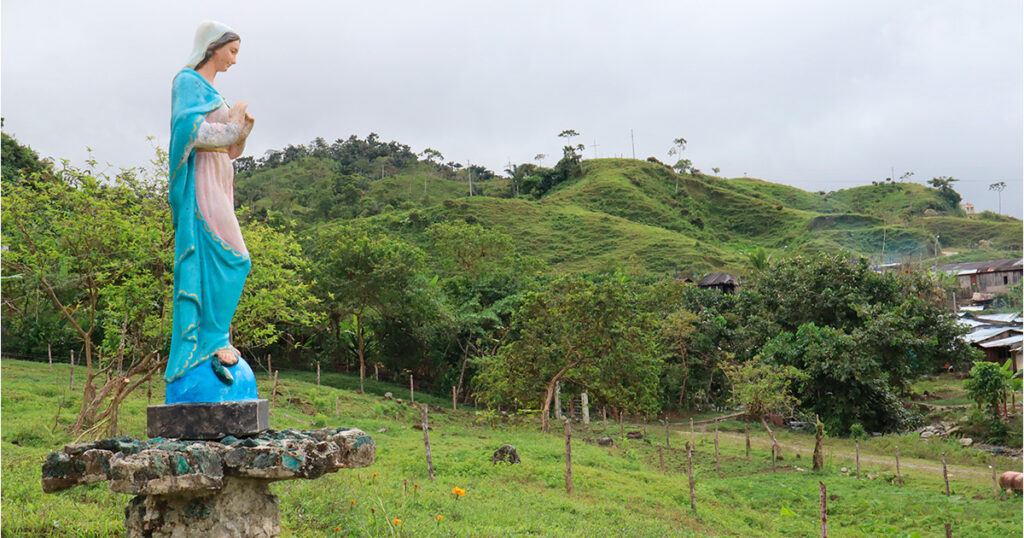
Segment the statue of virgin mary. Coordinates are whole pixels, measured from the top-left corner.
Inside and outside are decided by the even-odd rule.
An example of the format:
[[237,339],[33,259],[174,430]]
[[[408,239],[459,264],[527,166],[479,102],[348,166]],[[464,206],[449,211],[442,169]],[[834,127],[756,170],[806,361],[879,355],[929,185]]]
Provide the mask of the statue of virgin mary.
[[234,210],[232,160],[241,154],[254,121],[241,101],[230,106],[212,84],[217,73],[226,71],[235,63],[241,39],[230,27],[213,21],[204,21],[198,28],[191,57],[174,79],[172,89],[171,136],[169,150],[169,193],[175,239],[173,314],[173,333],[166,371],[165,404],[257,400],[255,377],[250,367],[230,341],[230,328],[251,264]]

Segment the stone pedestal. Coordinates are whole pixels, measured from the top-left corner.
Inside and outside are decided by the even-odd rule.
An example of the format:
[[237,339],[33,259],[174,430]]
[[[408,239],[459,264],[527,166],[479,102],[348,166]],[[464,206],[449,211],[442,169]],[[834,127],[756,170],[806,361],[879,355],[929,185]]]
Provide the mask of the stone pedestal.
[[183,403],[167,405],[155,405],[147,407],[147,435],[152,438],[160,437],[164,438],[185,439],[218,440],[230,435],[237,437],[255,435],[269,428],[269,402],[265,399],[258,400],[206,403]]
[[275,537],[280,534],[278,500],[271,494],[266,481],[227,477],[223,488],[209,496],[162,495],[135,496],[125,509],[127,535],[160,538],[191,537]]
[[141,440],[125,437],[64,446],[63,451],[50,453],[42,467],[42,487],[45,492],[61,491],[80,484],[109,481],[111,491],[136,495],[125,511],[128,536],[177,537],[202,536],[270,537],[279,535],[279,513],[276,499],[269,491],[268,484],[274,480],[315,479],[340,469],[364,467],[373,463],[376,451],[373,439],[359,429],[338,428],[307,431],[266,431],[257,436],[240,439],[230,435],[218,441]]

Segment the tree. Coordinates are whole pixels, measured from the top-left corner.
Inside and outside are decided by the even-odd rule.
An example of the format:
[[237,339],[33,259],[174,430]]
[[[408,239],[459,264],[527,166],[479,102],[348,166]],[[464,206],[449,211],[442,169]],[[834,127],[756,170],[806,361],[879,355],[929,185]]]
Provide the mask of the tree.
[[365,318],[370,312],[383,318],[394,317],[405,312],[426,315],[431,308],[430,285],[422,273],[425,255],[418,248],[396,239],[375,235],[350,227],[339,227],[321,234],[312,249],[317,293],[326,307],[328,321],[331,331],[340,341],[343,337],[342,326],[350,318],[354,327],[354,336],[360,368],[360,392],[363,393],[366,368]]
[[[437,150],[430,148],[425,148],[420,155],[429,163],[435,167],[439,166],[444,159],[444,156]],[[427,181],[428,175],[424,173],[424,197],[427,193]]]
[[[672,167],[677,170],[678,175],[684,173],[692,168],[692,163],[687,159],[682,159],[681,156],[686,146],[687,142],[685,138],[680,137],[673,140],[673,146],[668,153],[670,156],[679,155],[680,157],[676,164]],[[678,194],[679,186],[679,178],[677,174],[675,186],[675,194]]]
[[541,404],[542,428],[548,432],[548,416],[556,388],[560,382],[570,383],[583,388],[605,402],[625,409],[650,412],[657,408],[658,376],[661,364],[653,337],[653,320],[636,308],[635,296],[627,283],[614,277],[595,283],[572,274],[557,279],[541,291],[527,293],[514,319],[509,340],[496,355],[483,358],[478,376],[482,395],[491,404],[513,403],[523,408]]
[[941,176],[931,179],[926,183],[939,190],[939,195],[946,203],[949,209],[956,210],[962,197],[953,188],[953,183],[960,181],[955,178],[947,176]]
[[539,153],[535,155],[533,159],[538,162],[538,166],[540,166],[542,161],[547,157],[547,155],[542,153]]
[[964,381],[964,387],[969,397],[975,400],[979,408],[986,407],[991,413],[994,418],[999,416],[999,403],[1011,389],[1011,377],[1006,375],[1003,368],[996,363],[985,361],[976,361],[970,372],[970,377]]
[[536,165],[526,163],[522,164],[512,165],[504,171],[509,175],[510,181],[511,193],[514,198],[518,198],[521,184],[523,180],[533,174],[537,167]]
[[135,169],[122,170],[114,178],[67,166],[46,177],[37,174],[28,185],[5,185],[3,225],[5,240],[4,273],[19,273],[24,281],[43,290],[52,309],[65,319],[81,346],[86,369],[82,403],[71,432],[78,435],[97,431],[105,424],[107,434],[116,433],[119,404],[130,392],[157,372],[162,364],[157,358],[170,328],[170,294],[173,234],[166,204],[166,182]]
[[567,139],[568,146],[572,146],[572,138],[581,135],[576,130],[572,129],[566,129],[559,133],[558,136]]
[[791,392],[791,385],[806,376],[795,368],[787,366],[780,367],[758,364],[755,360],[741,364],[727,367],[726,371],[733,387],[733,402],[743,406],[746,415],[760,421],[771,438],[777,455],[779,452],[779,446],[772,430],[767,424],[766,417],[773,415],[789,416],[793,412],[798,402]]
[[999,212],[1001,215],[1001,195],[1002,191],[1006,188],[1006,184],[1003,180],[999,182],[993,183],[989,185],[989,190],[993,190],[998,193],[999,205]]

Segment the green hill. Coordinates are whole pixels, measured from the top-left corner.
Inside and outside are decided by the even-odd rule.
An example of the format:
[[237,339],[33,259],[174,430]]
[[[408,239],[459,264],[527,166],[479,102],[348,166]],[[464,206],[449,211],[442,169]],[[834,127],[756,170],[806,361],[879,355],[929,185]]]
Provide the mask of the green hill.
[[284,163],[251,167],[239,174],[237,203],[253,208],[254,213],[306,228],[352,221],[386,229],[430,251],[430,242],[419,234],[428,223],[454,219],[475,221],[511,236],[522,248],[560,271],[599,271],[633,266],[661,274],[699,275],[712,270],[744,271],[746,253],[760,246],[776,256],[824,251],[848,251],[880,261],[922,260],[951,249],[968,258],[1018,257],[1021,251],[1021,221],[1013,218],[967,218],[959,208],[950,208],[937,189],[911,183],[883,183],[830,192],[810,192],[753,178],[724,179],[708,176],[680,175],[663,164],[629,159],[595,159],[582,162],[582,175],[554,185],[541,196],[525,195],[513,199],[511,179],[474,166],[474,196],[468,196],[470,171],[419,159],[404,146],[348,139],[342,157],[312,150]]

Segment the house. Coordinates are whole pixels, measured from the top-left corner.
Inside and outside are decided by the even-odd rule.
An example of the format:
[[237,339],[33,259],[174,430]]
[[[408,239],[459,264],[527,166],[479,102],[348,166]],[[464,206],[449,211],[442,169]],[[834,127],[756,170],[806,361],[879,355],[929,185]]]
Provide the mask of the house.
[[957,276],[959,281],[958,298],[969,298],[976,293],[996,293],[1007,292],[1009,288],[1021,280],[1024,269],[1024,258],[1005,259],[977,262],[971,262],[951,264],[936,266],[934,270]]
[[697,287],[708,289],[717,289],[725,293],[735,293],[736,289],[740,283],[735,277],[727,273],[710,273],[697,282]]
[[987,314],[983,312],[962,312],[958,323],[972,330],[963,337],[966,342],[982,350],[985,354],[985,360],[1003,365],[1010,359],[1014,373],[1024,367],[1024,357],[1021,352],[1024,345],[1024,317],[1022,313],[996,314]]

